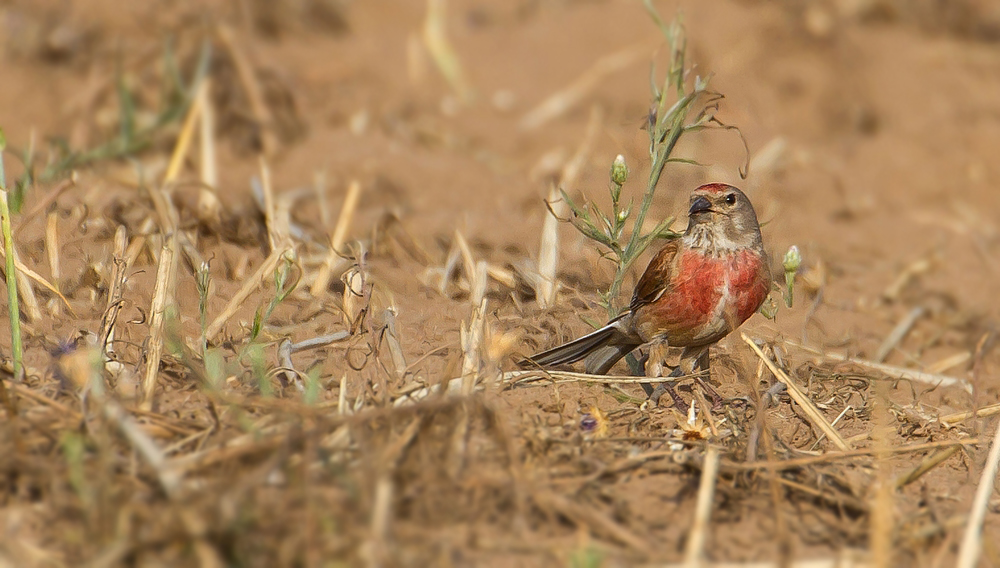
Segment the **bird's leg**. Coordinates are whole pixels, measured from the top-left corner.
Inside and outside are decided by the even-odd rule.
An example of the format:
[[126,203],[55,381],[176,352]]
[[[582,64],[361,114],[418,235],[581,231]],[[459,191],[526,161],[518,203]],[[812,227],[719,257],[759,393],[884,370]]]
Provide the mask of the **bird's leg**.
[[[665,393],[670,395],[676,408],[682,412],[687,413],[688,404],[683,400],[673,387],[671,382],[664,382],[657,384],[650,394],[649,398],[654,407],[658,406],[661,397]],[[668,377],[674,378],[679,377],[684,375],[682,368],[679,366],[672,370]]]
[[696,376],[695,380],[700,387],[704,390],[712,402],[713,410],[719,410],[722,406],[723,398],[710,385],[706,379],[710,378],[710,368],[709,349],[706,347],[697,357],[693,369],[697,369],[700,373],[703,372],[705,376]]
[[[640,368],[644,370],[644,371],[650,367],[650,360],[651,352],[642,352],[640,349],[640,356],[638,359],[638,364]],[[654,390],[652,384],[646,383],[640,383],[640,385],[644,391],[648,398]],[[647,372],[646,376],[650,376]]]
[[[649,377],[663,377],[663,369],[670,368],[664,363],[669,346],[665,341],[656,341],[650,347],[650,351],[645,374]],[[673,387],[671,381],[656,384],[655,388],[646,384],[642,385],[654,407],[658,406],[659,401],[664,393],[669,394],[675,406],[683,412],[687,412],[687,405]],[[676,378],[684,375],[683,358],[680,365],[670,370],[667,377]]]

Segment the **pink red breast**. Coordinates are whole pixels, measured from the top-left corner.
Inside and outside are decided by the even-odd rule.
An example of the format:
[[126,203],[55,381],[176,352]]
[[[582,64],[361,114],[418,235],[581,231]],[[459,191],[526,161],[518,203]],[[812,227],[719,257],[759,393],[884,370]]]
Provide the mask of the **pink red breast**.
[[759,307],[769,293],[770,277],[766,262],[759,252],[750,250],[719,257],[706,256],[696,251],[687,250],[680,253],[675,259],[673,282],[658,300],[639,309],[636,315],[637,329],[644,340],[665,336],[669,344],[675,346],[694,346],[718,341],[749,318]]

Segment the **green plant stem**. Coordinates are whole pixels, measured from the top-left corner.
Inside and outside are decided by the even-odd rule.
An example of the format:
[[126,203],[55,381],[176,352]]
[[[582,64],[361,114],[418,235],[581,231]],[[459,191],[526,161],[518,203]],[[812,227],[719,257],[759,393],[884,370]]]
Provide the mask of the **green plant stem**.
[[[629,241],[623,251],[615,276],[609,289],[608,298],[612,300],[618,298],[625,275],[639,255],[647,248],[643,242],[642,229],[646,215],[652,204],[658,183],[669,158],[685,129],[682,121],[686,114],[685,110],[700,92],[696,91],[678,102],[668,115],[675,116],[665,141],[654,141],[654,158],[647,187],[641,204],[637,211]],[[613,317],[617,316],[617,311],[609,300],[609,316]],[[659,136],[660,128],[658,124],[654,136]]]
[[19,317],[19,303],[16,279],[16,271],[10,212],[8,205],[8,193],[5,187],[2,156],[0,159],[0,223],[2,229],[6,262],[5,273],[7,286],[12,344],[13,369],[15,380],[21,381],[23,375],[23,351]]

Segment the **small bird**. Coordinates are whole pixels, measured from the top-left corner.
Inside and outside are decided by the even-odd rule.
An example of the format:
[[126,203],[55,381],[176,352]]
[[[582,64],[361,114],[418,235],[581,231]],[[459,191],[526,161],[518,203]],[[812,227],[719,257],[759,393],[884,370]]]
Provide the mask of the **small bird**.
[[[643,344],[656,342],[683,349],[679,365],[669,376],[682,376],[698,370],[709,372],[708,348],[733,331],[758,310],[770,292],[771,276],[756,214],[747,196],[735,187],[718,182],[697,187],[690,196],[689,222],[684,235],[667,243],[652,259],[637,284],[628,310],[598,330],[565,344],[532,356],[528,360],[541,366],[571,363],[585,359],[586,373],[605,374],[623,357]],[[679,407],[683,402],[667,382],[655,388],[643,385],[655,405],[666,391]],[[703,381],[699,381],[719,403],[720,399]]]

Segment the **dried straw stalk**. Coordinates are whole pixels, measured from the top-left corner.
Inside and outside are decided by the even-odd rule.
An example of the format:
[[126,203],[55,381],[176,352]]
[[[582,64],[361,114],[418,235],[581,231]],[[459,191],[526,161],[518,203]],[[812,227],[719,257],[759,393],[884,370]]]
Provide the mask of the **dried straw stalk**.
[[473,92],[463,72],[456,52],[446,35],[446,0],[428,0],[426,17],[423,28],[423,38],[424,44],[439,70],[462,103],[469,104],[473,98]]
[[220,332],[227,322],[243,305],[246,300],[265,280],[269,275],[273,274],[278,264],[284,255],[294,253],[294,248],[287,243],[283,248],[273,250],[261,265],[230,300],[224,309],[206,329],[205,334],[206,339],[210,341]]
[[764,363],[780,382],[785,384],[788,392],[792,399],[799,405],[814,424],[842,451],[851,450],[850,446],[840,435],[819,411],[812,402],[786,374],[765,355],[752,339],[745,334],[741,333],[741,337]]
[[543,223],[538,265],[539,278],[536,293],[539,306],[544,309],[554,305],[558,288],[556,278],[559,250],[558,226],[560,221],[569,215],[568,207],[561,197],[560,188],[568,192],[575,185],[581,169],[585,162],[602,123],[603,114],[598,106],[594,105],[591,110],[590,116],[583,140],[574,156],[563,169],[559,183],[551,187],[547,200],[550,214],[545,216]]
[[707,533],[714,497],[714,491],[719,470],[720,456],[718,448],[709,445],[704,458],[704,464],[702,469],[694,521],[685,547],[685,565],[689,568],[697,568],[703,564],[705,545],[707,541]]
[[116,230],[114,240],[115,250],[113,260],[113,265],[107,304],[102,320],[101,330],[98,344],[103,356],[114,351],[112,346],[114,334],[114,329],[121,306],[124,289],[124,285],[128,269],[127,258],[127,229],[123,226],[119,226]]
[[146,367],[142,382],[142,401],[139,408],[148,411],[152,411],[160,359],[162,355],[165,313],[168,305],[172,298],[173,281],[176,270],[176,251],[177,243],[176,232],[171,232],[170,236],[164,240],[161,250],[153,296],[150,311],[150,333],[146,347]]
[[972,386],[968,381],[944,375],[905,368],[853,358],[837,353],[828,353],[788,340],[783,340],[784,344],[799,348],[827,359],[854,364],[881,372],[896,379],[918,382],[935,386],[958,387],[970,394],[972,393]]
[[250,105],[253,116],[261,133],[261,143],[265,155],[271,155],[277,149],[278,143],[275,135],[272,130],[274,123],[271,112],[265,101],[262,88],[257,78],[255,70],[239,45],[234,31],[227,24],[220,24],[217,29],[218,36],[229,53]]
[[215,113],[211,100],[211,84],[209,78],[205,78],[196,95],[200,99],[197,104],[201,108],[200,133],[200,149],[201,153],[200,168],[201,185],[198,198],[197,211],[200,222],[207,225],[217,225],[221,220],[221,204],[216,194],[218,187],[218,170],[215,146]]
[[361,182],[355,179],[350,182],[344,202],[339,215],[337,224],[332,235],[328,255],[318,272],[310,291],[313,296],[318,296],[324,293],[327,289],[337,266],[344,262],[341,256],[341,250],[346,240],[359,199],[361,190]]

